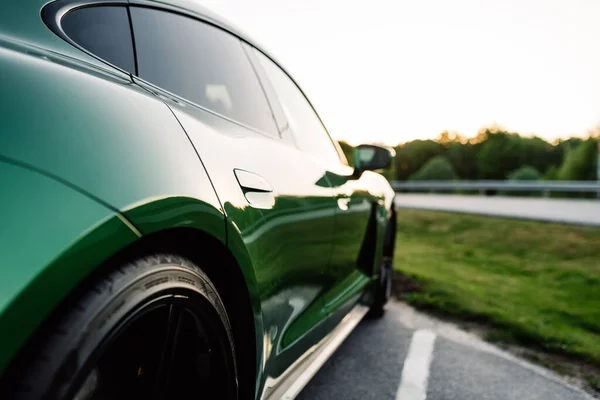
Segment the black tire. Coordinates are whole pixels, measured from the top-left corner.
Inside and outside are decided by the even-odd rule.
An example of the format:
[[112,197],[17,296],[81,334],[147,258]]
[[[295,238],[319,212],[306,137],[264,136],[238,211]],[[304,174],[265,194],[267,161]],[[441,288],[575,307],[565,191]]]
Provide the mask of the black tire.
[[385,305],[391,296],[392,282],[392,276],[393,272],[392,268],[393,264],[392,257],[388,257],[384,256],[382,262],[379,279],[374,290],[374,294],[373,301],[370,307],[369,316],[374,318],[378,318],[383,316],[385,312]]
[[391,296],[393,279],[393,257],[395,244],[396,226],[396,219],[395,212],[393,212],[392,217],[387,225],[385,235],[384,233],[383,255],[380,268],[379,280],[375,286],[373,294],[373,300],[369,312],[369,317],[378,318],[383,316],[385,312],[385,305]]
[[[0,395],[3,400],[57,399],[167,399],[208,398],[234,400],[238,398],[237,375],[233,337],[229,320],[222,302],[214,286],[206,275],[189,260],[177,256],[160,254],[139,259],[112,271],[103,278],[95,282],[77,298],[64,305],[34,341],[5,377]],[[95,388],[96,392],[90,397],[84,395]]]

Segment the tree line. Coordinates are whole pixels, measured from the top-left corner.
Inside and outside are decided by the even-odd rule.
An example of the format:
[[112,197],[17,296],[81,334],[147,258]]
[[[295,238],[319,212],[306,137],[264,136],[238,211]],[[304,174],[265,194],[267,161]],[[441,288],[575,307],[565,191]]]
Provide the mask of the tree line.
[[[526,137],[496,126],[481,129],[474,138],[466,138],[454,132],[442,132],[436,140],[414,140],[395,146],[396,155],[391,169],[383,174],[390,180],[528,180],[546,179],[551,180],[596,180],[598,143],[600,135],[600,126],[589,133],[588,139],[575,137],[551,143],[539,137]],[[340,144],[350,163],[353,163],[353,146],[341,140]]]

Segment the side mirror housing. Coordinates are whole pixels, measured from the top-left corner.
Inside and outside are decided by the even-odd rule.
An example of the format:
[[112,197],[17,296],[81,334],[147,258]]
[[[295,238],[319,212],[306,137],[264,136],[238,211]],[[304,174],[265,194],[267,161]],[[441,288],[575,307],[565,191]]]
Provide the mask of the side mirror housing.
[[395,154],[394,148],[392,148],[368,144],[362,144],[354,148],[354,158],[355,174],[360,176],[365,170],[381,170],[390,167]]

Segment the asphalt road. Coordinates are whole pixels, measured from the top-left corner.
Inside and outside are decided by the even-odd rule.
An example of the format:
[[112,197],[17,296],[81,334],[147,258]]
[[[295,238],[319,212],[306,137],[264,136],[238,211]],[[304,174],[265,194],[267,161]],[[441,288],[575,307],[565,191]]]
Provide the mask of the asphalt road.
[[537,198],[501,197],[494,197],[440,194],[396,194],[395,204],[400,208],[423,209],[459,212],[535,220],[567,223],[596,226],[600,226],[600,200],[559,199]]
[[300,400],[368,399],[433,400],[574,400],[593,399],[590,395],[570,385],[556,374],[517,358],[459,329],[454,325],[434,320],[419,313],[404,304],[395,301],[388,305],[386,315],[380,320],[364,319],[298,396]]

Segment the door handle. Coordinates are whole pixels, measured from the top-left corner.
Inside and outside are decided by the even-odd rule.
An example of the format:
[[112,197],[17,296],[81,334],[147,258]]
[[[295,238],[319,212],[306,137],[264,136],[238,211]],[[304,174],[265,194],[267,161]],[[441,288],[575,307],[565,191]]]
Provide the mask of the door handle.
[[234,169],[234,173],[248,203],[254,208],[269,209],[273,207],[275,203],[275,198],[272,187],[265,179],[258,175],[241,169]]
[[247,191],[268,192],[272,192],[273,190],[271,186],[265,179],[258,175],[244,170],[238,169],[234,169],[234,173],[239,184],[243,189]]

